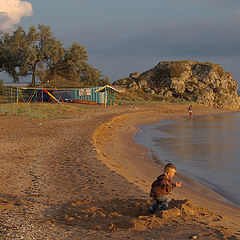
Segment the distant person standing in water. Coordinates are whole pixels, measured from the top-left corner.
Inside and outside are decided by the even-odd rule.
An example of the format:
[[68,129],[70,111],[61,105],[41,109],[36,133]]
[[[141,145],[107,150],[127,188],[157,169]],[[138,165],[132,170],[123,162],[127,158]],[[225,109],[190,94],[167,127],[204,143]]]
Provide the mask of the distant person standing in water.
[[189,118],[192,118],[193,110],[193,108],[191,104],[188,109],[189,113]]

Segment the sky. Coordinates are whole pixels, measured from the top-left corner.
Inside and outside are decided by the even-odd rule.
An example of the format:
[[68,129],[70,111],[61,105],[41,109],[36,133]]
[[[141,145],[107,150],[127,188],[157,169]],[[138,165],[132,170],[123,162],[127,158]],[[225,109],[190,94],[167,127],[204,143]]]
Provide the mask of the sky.
[[11,31],[19,25],[23,26],[27,30],[31,25],[43,24],[50,27],[56,38],[64,43],[65,47],[71,46],[73,42],[77,42],[86,47],[89,59],[88,63],[101,70],[104,76],[108,76],[112,82],[121,78],[126,77],[133,72],[143,72],[157,65],[159,61],[172,60],[193,60],[220,64],[227,72],[232,72],[235,80],[240,82],[240,6],[240,0],[166,0],[113,0],[0,0],[0,30]]

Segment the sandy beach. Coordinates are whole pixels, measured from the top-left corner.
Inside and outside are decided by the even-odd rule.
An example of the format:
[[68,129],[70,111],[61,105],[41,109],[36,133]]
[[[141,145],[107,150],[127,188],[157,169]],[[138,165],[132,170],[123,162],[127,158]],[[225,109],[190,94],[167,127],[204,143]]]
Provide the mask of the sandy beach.
[[[1,239],[133,239],[240,239],[240,209],[234,206],[221,196],[197,182],[184,182],[182,187],[173,191],[169,210],[155,215],[150,215],[147,210],[151,203],[149,196],[150,184],[162,172],[156,162],[161,166],[161,160],[152,155],[147,149],[135,143],[132,137],[139,130],[139,126],[181,116],[188,117],[187,106],[183,105],[152,104],[154,105],[122,106],[117,106],[106,109],[102,106],[91,106],[91,111],[68,119],[31,119],[0,117],[0,124],[1,135],[0,140],[1,181],[0,196],[0,231]],[[194,110],[194,115],[203,114],[221,113],[225,111],[195,105]]]

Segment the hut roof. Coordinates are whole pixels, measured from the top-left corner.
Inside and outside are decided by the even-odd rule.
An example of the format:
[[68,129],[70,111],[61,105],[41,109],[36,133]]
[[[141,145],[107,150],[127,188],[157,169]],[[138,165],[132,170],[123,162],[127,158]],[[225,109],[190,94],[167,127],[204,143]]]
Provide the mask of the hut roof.
[[27,87],[30,83],[20,83],[6,82],[4,83],[3,81],[3,86],[8,87],[21,87],[19,88],[23,87]]
[[119,88],[115,86],[110,85],[106,85],[102,87],[95,91],[96,92],[104,92],[106,88],[109,88],[117,92],[124,92],[124,90]]

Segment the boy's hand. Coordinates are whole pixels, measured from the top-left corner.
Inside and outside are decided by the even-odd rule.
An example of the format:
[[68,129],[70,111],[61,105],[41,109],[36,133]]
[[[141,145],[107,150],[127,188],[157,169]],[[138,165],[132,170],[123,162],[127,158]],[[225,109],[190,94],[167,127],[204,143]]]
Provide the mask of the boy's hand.
[[182,182],[177,182],[175,183],[176,187],[181,187],[182,186]]

